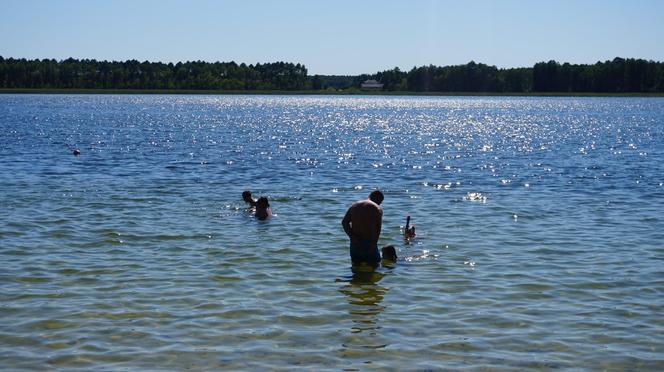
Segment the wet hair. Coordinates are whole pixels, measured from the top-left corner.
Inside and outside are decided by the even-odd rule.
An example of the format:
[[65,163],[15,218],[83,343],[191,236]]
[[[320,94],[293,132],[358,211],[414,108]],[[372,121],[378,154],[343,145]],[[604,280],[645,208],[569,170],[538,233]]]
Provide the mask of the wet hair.
[[261,197],[257,200],[256,205],[259,207],[263,207],[267,208],[270,206],[268,201],[267,197]]
[[375,190],[370,193],[369,198],[372,201],[380,205],[384,199],[384,196],[382,192],[378,190]]
[[252,197],[251,192],[252,191],[246,190],[242,192],[242,198],[245,199],[250,198]]
[[397,261],[397,256],[395,247],[392,245],[387,245],[382,248],[382,258],[388,260],[393,261]]

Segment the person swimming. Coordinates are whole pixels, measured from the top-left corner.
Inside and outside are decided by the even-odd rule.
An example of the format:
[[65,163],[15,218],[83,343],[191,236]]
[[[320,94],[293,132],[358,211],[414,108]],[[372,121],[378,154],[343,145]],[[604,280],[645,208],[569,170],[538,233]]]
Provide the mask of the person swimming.
[[415,226],[410,224],[411,217],[408,214],[406,221],[406,225],[404,229],[404,239],[414,238],[416,237]]
[[257,203],[258,202],[254,199],[253,198],[250,190],[244,190],[242,194],[243,201],[249,204],[250,207],[255,207]]
[[260,220],[265,220],[271,217],[272,213],[267,197],[260,197],[257,201],[255,205],[256,207],[255,217]]
[[80,156],[81,154],[81,153],[80,149],[67,143],[63,144],[71,151],[74,156]]
[[392,263],[396,262],[398,258],[397,256],[395,247],[392,245],[387,245],[381,248],[382,258],[383,262],[388,261],[388,263]]

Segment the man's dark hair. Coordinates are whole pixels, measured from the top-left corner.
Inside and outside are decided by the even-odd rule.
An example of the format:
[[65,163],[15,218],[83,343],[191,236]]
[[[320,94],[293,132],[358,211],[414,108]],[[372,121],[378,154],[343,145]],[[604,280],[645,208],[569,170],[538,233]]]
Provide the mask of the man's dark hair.
[[261,207],[265,207],[266,208],[270,206],[268,201],[267,197],[260,197],[257,201],[257,206]]
[[393,261],[397,261],[398,257],[397,256],[395,247],[392,245],[387,245],[382,248],[382,258],[385,259]]
[[384,199],[384,196],[382,192],[378,190],[375,190],[370,193],[369,198],[372,201],[380,205]]

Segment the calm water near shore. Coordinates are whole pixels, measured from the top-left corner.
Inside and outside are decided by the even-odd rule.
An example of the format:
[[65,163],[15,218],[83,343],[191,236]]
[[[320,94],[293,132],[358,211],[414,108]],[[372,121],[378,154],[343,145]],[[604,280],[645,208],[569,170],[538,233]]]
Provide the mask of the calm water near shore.
[[[122,370],[293,370],[464,370],[578,369],[583,370],[664,370],[664,98],[230,96],[124,95],[0,95],[0,362],[2,370]],[[352,274],[346,238],[339,223],[347,207],[376,187],[385,192],[383,229],[379,245],[394,244],[400,258],[398,264],[367,274]],[[256,221],[240,200],[244,188],[269,197],[275,216],[269,221]],[[408,213],[417,227],[419,237],[408,245],[399,235]],[[81,148],[81,156],[72,156],[73,147]]]

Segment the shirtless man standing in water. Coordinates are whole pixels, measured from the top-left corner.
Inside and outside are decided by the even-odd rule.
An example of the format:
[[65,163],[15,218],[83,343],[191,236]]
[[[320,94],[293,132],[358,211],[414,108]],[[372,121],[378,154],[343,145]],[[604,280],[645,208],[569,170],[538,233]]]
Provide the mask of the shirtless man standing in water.
[[380,205],[384,198],[382,192],[375,190],[370,194],[368,199],[355,202],[349,208],[342,221],[342,225],[345,232],[350,237],[350,254],[353,265],[363,262],[373,266],[378,266],[381,261],[381,257],[377,245],[381,230],[383,213]]

